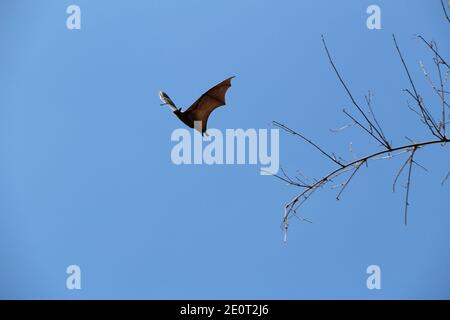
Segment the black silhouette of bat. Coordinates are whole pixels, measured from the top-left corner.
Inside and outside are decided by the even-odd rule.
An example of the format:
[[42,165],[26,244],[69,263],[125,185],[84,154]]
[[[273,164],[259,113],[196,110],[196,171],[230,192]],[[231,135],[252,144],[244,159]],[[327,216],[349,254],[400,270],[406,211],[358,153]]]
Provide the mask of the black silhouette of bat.
[[225,105],[225,96],[228,89],[231,85],[231,80],[235,77],[231,77],[216,85],[200,96],[184,113],[180,107],[179,110],[167,94],[161,91],[159,93],[160,100],[164,103],[160,104],[169,106],[177,117],[185,124],[189,127],[197,129],[202,135],[206,133],[208,119],[212,111],[221,106]]

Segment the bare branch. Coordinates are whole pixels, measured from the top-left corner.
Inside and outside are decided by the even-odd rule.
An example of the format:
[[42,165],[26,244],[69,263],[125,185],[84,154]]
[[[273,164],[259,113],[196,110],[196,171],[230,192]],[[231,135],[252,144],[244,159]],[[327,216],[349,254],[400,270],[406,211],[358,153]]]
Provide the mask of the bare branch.
[[[354,166],[360,163],[367,163],[371,159],[375,158],[382,155],[397,151],[408,150],[416,150],[419,148],[434,144],[439,144],[446,143],[450,142],[450,139],[444,138],[440,140],[434,140],[405,145],[388,150],[384,150],[370,154],[360,158],[332,171],[324,176],[313,184],[310,187],[303,191],[295,197],[288,203],[285,206],[285,210],[284,223],[286,223],[289,218],[291,211],[295,210],[309,198],[313,192],[333,179],[344,172],[348,171],[349,169],[352,170]],[[302,200],[299,204],[297,203]]]
[[[398,181],[403,172],[407,171],[405,189],[404,224],[407,225],[411,191],[413,166],[416,165],[426,171],[429,171],[415,160],[415,156],[418,149],[438,144],[444,147],[450,140],[446,135],[447,113],[446,108],[449,107],[446,98],[450,91],[444,87],[450,75],[450,67],[438,52],[437,44],[426,41],[422,36],[418,36],[434,54],[433,61],[437,69],[437,80],[433,81],[421,62],[420,65],[425,77],[440,100],[440,115],[438,121],[435,120],[418,90],[394,35],[392,35],[396,50],[399,56],[410,85],[409,89],[403,89],[407,94],[414,99],[416,105],[414,108],[408,104],[408,108],[414,112],[430,133],[434,136],[433,140],[418,142],[406,137],[409,143],[394,147],[387,139],[374,113],[372,106],[372,97],[370,92],[365,96],[368,112],[364,111],[354,98],[350,90],[335,65],[323,36],[322,40],[329,62],[352,103],[365,120],[360,121],[344,109],[344,114],[369,135],[383,146],[383,150],[370,153],[362,157],[355,157],[351,142],[350,146],[350,152],[354,158],[350,161],[342,160],[334,155],[326,152],[311,140],[301,134],[278,122],[272,122],[278,127],[291,134],[296,135],[319,150],[322,154],[339,166],[331,170],[319,179],[314,179],[310,182],[304,183],[298,178],[292,179],[281,168],[281,173],[275,177],[294,186],[304,188],[293,199],[284,206],[283,226],[285,231],[285,240],[287,239],[288,223],[290,218],[295,217],[303,221],[310,221],[297,216],[297,211],[316,191],[325,186],[330,185],[332,189],[340,188],[336,197],[338,201],[363,164],[367,166],[370,160],[377,160],[390,159],[407,153],[408,157],[403,163],[395,177],[392,187],[394,192]],[[348,125],[336,130],[330,130],[334,133],[343,130]],[[443,185],[450,175],[450,170],[442,182]],[[347,178],[343,178],[345,174]]]

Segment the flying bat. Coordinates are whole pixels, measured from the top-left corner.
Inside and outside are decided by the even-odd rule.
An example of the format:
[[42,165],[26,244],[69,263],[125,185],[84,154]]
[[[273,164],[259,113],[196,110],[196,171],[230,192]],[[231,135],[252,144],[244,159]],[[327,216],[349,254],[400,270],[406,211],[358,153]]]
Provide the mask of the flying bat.
[[[164,103],[160,105],[167,105],[182,122],[189,127],[197,129],[202,135],[206,133],[208,119],[212,111],[221,106],[225,106],[225,96],[228,89],[231,85],[231,80],[235,77],[231,77],[216,85],[201,95],[184,113],[181,108],[177,108],[174,103],[167,94],[161,91],[159,93],[160,100]],[[196,127],[195,122],[201,122],[201,127]]]

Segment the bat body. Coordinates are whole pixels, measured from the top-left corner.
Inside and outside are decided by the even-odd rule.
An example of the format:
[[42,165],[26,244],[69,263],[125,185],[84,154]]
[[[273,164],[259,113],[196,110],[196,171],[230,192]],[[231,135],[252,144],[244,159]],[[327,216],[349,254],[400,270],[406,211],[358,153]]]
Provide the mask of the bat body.
[[[195,128],[203,134],[206,132],[208,119],[212,111],[221,106],[225,105],[225,96],[228,89],[231,85],[231,79],[235,77],[231,77],[216,85],[201,95],[184,113],[181,108],[179,110],[172,100],[164,92],[160,92],[159,95],[163,105],[169,106],[177,117],[186,125],[191,128]],[[196,122],[199,122],[200,126],[198,127],[195,126]]]

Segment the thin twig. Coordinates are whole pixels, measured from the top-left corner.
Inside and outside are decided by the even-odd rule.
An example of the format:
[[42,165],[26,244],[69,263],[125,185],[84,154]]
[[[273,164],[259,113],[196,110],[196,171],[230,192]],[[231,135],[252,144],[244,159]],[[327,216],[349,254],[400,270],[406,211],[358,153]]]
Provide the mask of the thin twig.
[[[282,167],[280,167],[280,171],[282,172],[283,176],[282,176],[278,174],[273,174],[273,176],[291,185],[299,187],[307,188],[311,187],[310,186],[306,184],[302,184],[298,183],[293,180],[287,175]],[[263,172],[269,172],[267,171],[263,170],[265,171]]]
[[447,180],[450,175],[450,169],[447,174],[443,180],[442,179],[441,185],[444,185],[445,184]]
[[369,92],[367,96],[365,96],[365,97],[367,105],[369,109],[370,115],[371,113],[372,118],[377,126],[384,140],[387,141],[387,139],[383,131],[381,126],[377,120],[374,112],[372,106],[372,98],[371,100],[372,95],[370,91]]
[[336,198],[338,201],[340,198],[340,196],[345,189],[356,173],[359,169],[365,162],[366,161],[362,161],[356,166],[349,178],[348,178],[338,194]]
[[[392,188],[394,193],[395,191],[396,184],[401,174],[406,166],[409,162],[411,157],[411,155],[410,155],[400,168],[394,180]],[[409,151],[410,150],[406,151],[409,152]]]
[[450,24],[450,18],[446,10],[443,0],[439,1],[441,2],[441,5],[444,12],[444,14],[446,18],[447,22],[449,22]]
[[414,147],[409,158],[409,163],[408,174],[406,190],[405,205],[404,217],[404,221],[405,227],[407,224],[408,213],[409,199],[410,190],[411,178],[412,168],[414,156],[417,149],[417,147]]
[[414,97],[419,107],[422,112],[428,116],[423,120],[427,121],[429,120],[436,131],[430,129],[432,134],[439,138],[443,138],[443,136],[440,132],[439,129],[433,120],[431,116],[423,103],[423,102],[419,94],[413,81],[409,70],[404,59],[397,42],[395,35],[392,35],[395,46],[401,60],[403,66],[405,70],[410,83],[414,93],[413,95],[407,88],[406,91],[411,94],[410,95]]
[[417,103],[421,112],[421,114],[419,114],[420,119],[423,123],[427,125],[428,128],[432,134],[433,135],[438,138],[442,138],[443,136],[439,133],[439,129],[434,119],[427,109],[423,106],[423,101],[422,101],[420,96],[416,97],[409,89],[404,89],[404,91],[408,93]]
[[318,150],[324,155],[335,163],[339,165],[339,166],[343,166],[343,164],[339,162],[336,158],[331,156],[331,155],[326,152],[316,144],[314,142],[307,138],[303,135],[296,131],[295,131],[281,123],[276,121],[272,121],[275,126],[280,128],[291,134],[298,136],[313,146]]
[[373,137],[378,141],[381,141],[377,138],[381,138],[382,141],[383,140],[382,144],[385,148],[390,149],[391,147],[388,141],[384,139],[382,135],[378,130],[373,124],[359,105],[354,98],[351,92],[347,86],[339,72],[336,67],[332,59],[326,43],[323,34],[322,36],[322,40],[328,59],[338,78],[340,82],[344,88],[353,104],[358,110],[365,119],[369,125],[369,127],[374,129],[378,137],[375,134],[371,133],[369,134]]
[[423,41],[429,48],[431,50],[437,55],[443,64],[447,66],[447,68],[450,68],[450,66],[442,57],[433,47],[432,44],[425,40],[421,35],[417,35],[417,37]]
[[443,134],[445,137],[446,133],[446,105],[449,106],[446,104],[446,100],[444,90],[444,86],[441,69],[441,64],[438,56],[436,56],[435,61],[438,72],[440,87],[440,95],[442,106],[442,126]]
[[382,141],[376,136],[371,132],[370,131],[370,130],[365,127],[352,116],[344,109],[343,108],[343,113],[347,115],[354,123],[360,127],[375,139],[381,144],[387,148],[385,144],[386,143]]

